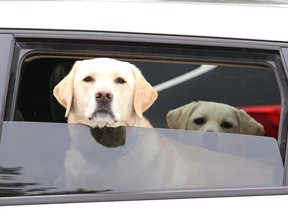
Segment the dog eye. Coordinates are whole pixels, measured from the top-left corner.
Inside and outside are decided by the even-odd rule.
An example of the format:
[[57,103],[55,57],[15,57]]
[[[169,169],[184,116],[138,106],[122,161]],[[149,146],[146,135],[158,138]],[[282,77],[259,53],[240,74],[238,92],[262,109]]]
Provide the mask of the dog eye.
[[115,83],[119,84],[123,84],[127,82],[123,79],[124,78],[119,77],[117,79],[116,77]]
[[227,122],[223,122],[221,125],[222,129],[223,128],[229,129],[233,127],[233,125],[231,123]]
[[93,82],[94,81],[92,77],[90,76],[88,76],[84,78],[83,81],[88,82]]
[[205,122],[206,121],[202,118],[197,118],[192,121],[197,125],[203,125]]

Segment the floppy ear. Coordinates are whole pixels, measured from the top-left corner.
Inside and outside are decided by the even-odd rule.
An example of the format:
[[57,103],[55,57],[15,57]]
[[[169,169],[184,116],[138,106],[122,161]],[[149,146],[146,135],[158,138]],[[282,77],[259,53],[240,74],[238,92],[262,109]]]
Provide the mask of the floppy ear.
[[139,118],[143,119],[143,114],[154,102],[157,99],[158,95],[157,91],[150,85],[143,76],[140,70],[135,66],[131,64],[133,69],[135,80],[134,95],[134,99],[133,103],[134,107],[136,113]]
[[67,117],[70,111],[72,105],[73,95],[73,90],[74,76],[79,64],[80,63],[76,62],[71,70],[67,76],[54,87],[53,92],[54,95],[57,100],[62,106],[66,108],[65,118],[66,117]]
[[195,101],[185,105],[169,111],[166,117],[166,120],[169,128],[174,129],[187,129],[187,126],[188,120],[191,114],[196,106],[199,102]]
[[237,114],[238,114],[239,121],[240,127],[240,134],[257,135],[261,135],[261,136],[265,134],[265,132],[264,127],[253,118],[249,115],[243,110],[238,110]]

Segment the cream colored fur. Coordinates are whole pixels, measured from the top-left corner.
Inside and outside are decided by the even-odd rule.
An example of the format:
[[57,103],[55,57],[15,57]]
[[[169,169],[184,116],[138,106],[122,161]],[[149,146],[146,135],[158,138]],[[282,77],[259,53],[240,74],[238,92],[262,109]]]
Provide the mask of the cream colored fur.
[[210,132],[215,132],[234,133],[238,134],[259,135],[264,135],[264,130],[263,126],[254,119],[243,110],[240,110],[234,107],[221,103],[201,101],[192,102],[168,112],[167,117],[167,123],[169,128]]
[[[149,121],[142,115],[154,102],[159,95],[145,79],[138,68],[130,63],[108,58],[97,58],[95,59],[85,60],[76,62],[70,72],[54,89],[54,95],[60,104],[66,108],[66,115],[69,123],[81,123],[93,127],[97,127],[101,128],[105,126],[109,127],[128,126],[152,127]],[[108,95],[109,101],[108,100],[101,104],[100,100],[95,100],[98,94]],[[106,108],[101,110],[101,106]]]

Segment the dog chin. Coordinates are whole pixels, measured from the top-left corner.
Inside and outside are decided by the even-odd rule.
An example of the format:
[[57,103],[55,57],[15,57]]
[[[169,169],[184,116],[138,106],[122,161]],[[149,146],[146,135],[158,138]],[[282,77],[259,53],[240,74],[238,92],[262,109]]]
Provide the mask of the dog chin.
[[86,124],[86,125],[92,127],[90,128],[94,128],[99,127],[97,128],[110,127],[115,128],[120,126],[124,126],[122,122],[120,121],[105,121],[93,120],[89,120]]
[[86,116],[89,121],[89,126],[93,127],[93,128],[97,127],[101,128],[106,127],[118,127],[121,125],[120,123],[113,114],[113,113],[106,111],[97,111],[99,112],[95,112],[87,116]]
[[105,110],[98,110],[100,111],[96,111],[87,115],[87,117],[89,120],[104,121],[110,122],[111,121],[115,121],[115,117],[114,115],[111,111]]

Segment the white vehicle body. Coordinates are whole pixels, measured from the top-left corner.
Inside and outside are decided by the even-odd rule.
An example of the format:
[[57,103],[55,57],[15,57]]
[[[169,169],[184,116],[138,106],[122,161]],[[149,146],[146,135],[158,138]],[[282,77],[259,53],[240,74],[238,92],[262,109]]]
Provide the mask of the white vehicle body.
[[[174,35],[182,36],[183,40],[178,42],[185,44],[185,37],[198,37],[203,44],[209,43],[209,38],[234,39],[257,41],[259,46],[266,47],[266,42],[270,41],[282,43],[288,42],[287,22],[288,18],[288,3],[282,2],[262,4],[253,3],[249,4],[241,3],[212,3],[164,1],[149,1],[145,2],[131,1],[25,1],[0,1],[0,30],[17,30],[20,35],[23,30],[52,30],[65,39],[66,35],[61,36],[63,31],[78,31],[86,33],[93,32],[109,32],[150,34],[158,38]],[[195,214],[240,215],[265,214],[285,213],[287,211],[286,204],[288,200],[288,195],[268,196],[255,196],[248,197],[202,198],[166,200],[130,201],[89,203],[59,204],[0,207],[0,211],[9,214],[20,214],[24,212],[31,215],[42,213],[53,214],[69,214],[75,215],[91,213],[96,214],[123,214],[128,215],[143,214],[163,214],[167,215],[184,214],[190,215]]]
[[34,1],[0,1],[1,8],[0,19],[1,19],[0,28],[31,29],[77,30],[88,31],[103,31],[156,34],[227,38],[248,39],[274,41],[287,41],[288,33],[283,26],[287,17],[288,5],[278,4],[233,4],[229,3],[225,4],[190,2],[164,1],[147,1],[147,3],[138,1],[123,2],[115,1],[43,1],[36,2]]

